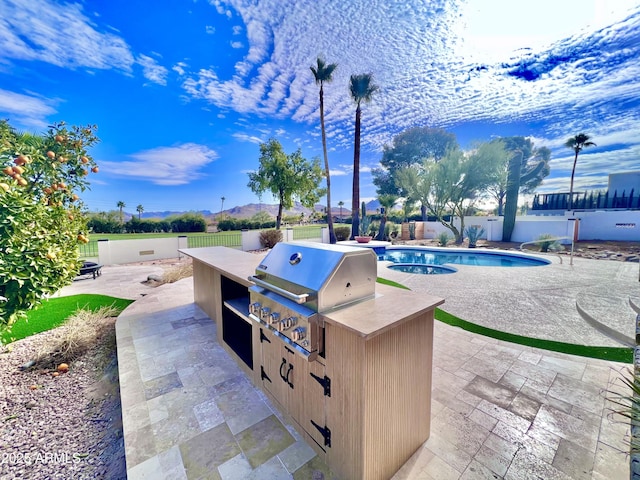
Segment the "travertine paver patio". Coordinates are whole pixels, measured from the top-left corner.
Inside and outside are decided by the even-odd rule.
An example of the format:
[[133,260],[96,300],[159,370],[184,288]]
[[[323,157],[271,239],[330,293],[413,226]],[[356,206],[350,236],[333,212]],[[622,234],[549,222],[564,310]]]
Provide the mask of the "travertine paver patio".
[[[628,429],[625,423],[611,421],[605,391],[611,388],[624,365],[538,350],[482,337],[436,322],[435,331],[431,437],[393,478],[398,479],[482,479],[493,478],[520,479],[612,479],[628,477],[628,461],[624,439]],[[124,431],[129,478],[171,479],[312,478],[314,470],[324,470],[325,478],[331,478],[327,469],[260,392],[255,388],[216,342],[214,323],[194,304],[191,278],[152,290],[129,307],[118,319],[117,330]],[[109,270],[106,266],[102,277],[95,280],[95,290],[108,289]],[[485,289],[491,295],[491,282],[486,282]],[[412,289],[421,279],[411,279]],[[562,273],[559,269],[554,275],[555,282]]]

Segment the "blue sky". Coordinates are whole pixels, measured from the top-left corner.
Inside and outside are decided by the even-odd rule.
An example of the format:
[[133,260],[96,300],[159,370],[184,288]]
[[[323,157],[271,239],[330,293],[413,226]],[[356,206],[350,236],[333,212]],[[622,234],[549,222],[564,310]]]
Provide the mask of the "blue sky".
[[[97,124],[101,143],[91,152],[101,168],[82,198],[91,210],[112,210],[122,200],[133,213],[139,203],[146,211],[220,209],[223,195],[225,208],[259,201],[247,186],[247,172],[258,168],[259,143],[276,137],[289,153],[300,147],[305,158],[322,157],[319,121],[318,88],[309,69],[319,55],[338,65],[333,82],[324,88],[333,204],[341,200],[350,206],[355,106],[349,96],[348,83],[350,74],[371,73],[380,89],[362,112],[361,198],[376,197],[369,170],[378,166],[382,147],[398,133],[413,126],[442,127],[455,133],[463,149],[498,136],[523,135],[552,150],[551,172],[539,192],[568,191],[573,152],[561,146],[567,138],[584,131],[599,145],[580,154],[574,189],[606,188],[608,174],[640,169],[640,0],[431,0],[353,0],[319,2],[315,0],[186,0],[82,2],[74,3],[45,0],[0,0],[0,116],[21,130],[41,131],[59,119],[71,124]],[[268,193],[262,202],[275,203]]]

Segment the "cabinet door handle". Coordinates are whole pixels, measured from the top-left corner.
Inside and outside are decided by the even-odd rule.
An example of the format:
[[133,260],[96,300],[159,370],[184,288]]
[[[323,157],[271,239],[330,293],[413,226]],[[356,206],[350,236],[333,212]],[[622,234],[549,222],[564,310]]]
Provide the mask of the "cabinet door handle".
[[270,339],[265,335],[262,329],[260,329],[260,342],[262,343],[266,341],[266,342],[271,343]]
[[288,383],[288,382],[283,370],[286,366],[287,362],[285,358],[282,358],[282,362],[280,366],[279,373],[281,378],[284,382]]
[[286,382],[290,387],[292,390],[294,387],[294,385],[290,379],[289,381],[289,376],[292,372],[294,368],[293,364],[289,364],[289,368],[287,372],[285,380]]
[[261,366],[261,380],[265,380],[265,379],[271,383],[272,383],[271,379],[268,376],[264,370],[264,368],[265,367]]

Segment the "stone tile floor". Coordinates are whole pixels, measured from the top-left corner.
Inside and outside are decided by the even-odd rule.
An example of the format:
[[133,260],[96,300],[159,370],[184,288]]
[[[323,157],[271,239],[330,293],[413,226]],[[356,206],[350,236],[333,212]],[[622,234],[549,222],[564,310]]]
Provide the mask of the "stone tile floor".
[[[330,472],[262,394],[249,381],[216,342],[215,325],[193,302],[192,279],[153,289],[140,283],[149,274],[157,274],[158,267],[105,266],[102,277],[75,282],[61,294],[91,292],[138,299],[118,318],[117,329],[124,430],[129,479],[163,479],[318,478],[331,478]],[[431,437],[396,474],[393,480],[500,479],[628,479],[627,423],[611,415],[610,389],[624,391],[618,378],[626,365],[538,350],[479,336],[436,322],[435,327]],[[380,275],[409,285],[412,289],[446,297],[446,310],[485,325],[555,339],[601,345],[616,344],[584,324],[574,310],[576,301],[592,306],[615,301],[611,321],[623,321],[620,331],[632,320],[626,299],[638,299],[637,266],[581,259],[575,266],[553,264],[540,279],[530,271],[509,270],[507,279],[495,279],[496,271],[469,268],[461,275],[437,279],[424,276],[392,273],[381,267]],[[563,300],[563,308],[556,308],[549,298]]]
[[[435,330],[431,437],[395,475],[394,480],[495,479],[612,479],[628,477],[628,459],[624,440],[629,427],[610,418],[606,390],[611,389],[625,365],[537,350],[482,337],[436,322]],[[216,341],[216,326],[193,302],[191,278],[158,288],[130,306],[118,319],[117,330],[124,431],[129,479],[288,479],[331,478],[331,473],[260,391],[256,389]]]

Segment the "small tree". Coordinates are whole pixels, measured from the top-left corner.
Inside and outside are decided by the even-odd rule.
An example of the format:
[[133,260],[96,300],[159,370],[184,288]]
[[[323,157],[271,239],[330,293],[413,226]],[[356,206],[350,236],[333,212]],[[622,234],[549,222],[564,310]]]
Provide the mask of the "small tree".
[[565,143],[565,147],[572,149],[575,153],[570,182],[570,188],[568,206],[568,210],[572,210],[573,202],[573,195],[574,177],[579,153],[585,148],[597,145],[594,142],[590,141],[590,136],[583,133],[577,135],[568,139]]
[[276,229],[280,229],[284,209],[292,208],[294,199],[299,200],[302,205],[308,208],[312,208],[326,192],[320,185],[323,177],[323,173],[318,159],[309,162],[302,155],[300,149],[289,155],[285,153],[280,143],[274,139],[270,139],[269,141],[260,145],[260,166],[257,172],[250,172],[248,187],[259,196],[266,191],[270,191],[279,203],[276,221]]
[[68,127],[62,122],[51,126],[45,134],[19,134],[5,121],[0,121],[0,162],[4,176],[0,181],[0,328],[11,324],[43,299],[45,295],[54,293],[74,279],[80,268],[78,244],[87,242],[87,221],[77,193],[87,189],[89,171],[98,172],[98,167],[86,151],[99,140],[94,134],[95,126]]
[[140,203],[136,208],[136,210],[139,216],[138,220],[141,220],[141,215],[144,210],[144,208]]

